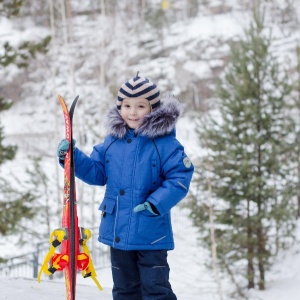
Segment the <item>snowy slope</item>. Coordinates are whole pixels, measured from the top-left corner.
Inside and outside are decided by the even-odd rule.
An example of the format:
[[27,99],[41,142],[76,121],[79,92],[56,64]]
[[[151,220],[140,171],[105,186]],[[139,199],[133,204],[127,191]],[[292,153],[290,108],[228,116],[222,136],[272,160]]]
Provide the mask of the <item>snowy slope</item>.
[[[189,219],[185,217],[187,212],[175,209],[177,211],[173,214],[175,239],[176,246],[174,251],[169,251],[169,262],[171,270],[170,280],[173,288],[176,293],[179,300],[220,300],[213,274],[204,266],[210,262],[209,254],[198,245],[196,241],[196,230],[192,227]],[[269,279],[266,291],[251,291],[249,294],[249,300],[299,300],[300,286],[299,287],[300,278],[300,245],[299,243],[300,233],[299,229],[298,243],[290,250],[280,254],[274,266],[267,275]],[[39,285],[36,280],[27,278],[0,278],[0,300],[14,300],[23,298],[25,294],[29,300],[52,300],[53,296],[57,300],[65,300],[65,288],[62,280],[48,280],[44,275],[42,281]],[[78,274],[77,299],[99,300],[97,299],[111,300],[112,279],[109,267],[104,269],[97,270],[98,278],[105,290],[100,292],[90,279],[84,279]],[[224,293],[231,291],[231,286],[226,280],[222,280],[222,289]],[[229,296],[223,296],[223,300],[228,300],[233,299]]]
[[[62,47],[53,51],[49,60],[41,63],[37,69],[28,73],[28,81],[24,84],[22,93],[11,110],[1,115],[1,123],[4,124],[7,143],[16,143],[20,148],[15,162],[10,163],[1,168],[1,175],[9,177],[16,173],[21,180],[27,179],[24,169],[30,165],[29,154],[41,155],[41,149],[46,149],[43,165],[49,176],[50,186],[56,186],[52,180],[57,170],[53,167],[56,163],[55,153],[57,144],[63,133],[63,122],[60,109],[54,95],[57,91],[65,95],[69,104],[75,92],[80,95],[80,102],[76,113],[76,122],[84,123],[83,131],[89,131],[90,118],[84,119],[90,107],[94,107],[93,116],[103,116],[99,103],[111,101],[104,92],[100,90],[98,79],[93,72],[99,65],[99,60],[104,59],[107,64],[107,74],[110,85],[112,80],[118,85],[124,77],[139,70],[144,74],[159,78],[158,84],[164,91],[172,87],[171,92],[178,95],[187,88],[189,83],[202,79],[211,78],[215,68],[224,66],[224,62],[217,57],[228,53],[228,44],[220,47],[220,41],[225,41],[243,33],[243,28],[249,21],[249,13],[238,9],[212,16],[206,12],[200,12],[198,18],[175,23],[165,31],[164,46],[158,39],[152,43],[152,47],[140,47],[134,37],[120,32],[109,45],[109,49],[114,55],[114,59],[109,58],[109,53],[103,53],[95,45],[101,45],[100,36],[114,34],[107,28],[112,25],[104,20],[95,20],[83,15],[74,20],[74,26],[76,41],[75,48],[71,55]],[[188,212],[175,208],[173,216],[176,248],[168,254],[171,271],[171,283],[179,299],[186,300],[194,299],[211,300],[220,299],[212,271],[205,267],[210,264],[210,255],[197,241],[197,233],[187,216]],[[298,243],[290,250],[280,253],[273,267],[267,274],[267,291],[250,291],[249,300],[298,300],[300,293],[300,225],[298,225]],[[33,280],[21,278],[0,278],[0,300],[13,300],[25,297],[31,300],[65,299],[63,281],[49,281],[44,277],[41,285]],[[98,277],[105,289],[101,294],[91,282],[78,277],[78,299],[112,299],[110,291],[113,286],[109,268],[98,271]],[[37,38],[45,35],[47,30],[35,27],[30,23],[25,31],[19,32],[12,23],[2,19],[0,23],[0,40],[6,39],[9,35],[11,43],[17,44],[20,40],[33,35]],[[179,122],[177,134],[180,141],[186,146],[186,150],[192,161],[197,158],[199,151],[193,125],[187,116]],[[289,38],[281,39],[284,29],[274,26],[273,34],[279,37],[276,45],[278,54],[294,52],[295,38],[299,38],[299,31],[295,30]],[[33,245],[15,246],[18,237],[0,238],[1,255],[9,256],[13,253],[27,252]],[[72,91],[68,69],[72,59],[73,63],[82,66],[75,74],[76,87]],[[3,82],[10,82],[19,71],[12,67],[8,70],[0,69],[0,76]],[[233,288],[228,279],[222,278],[222,291],[228,294]],[[54,89],[49,67],[54,67],[57,72]],[[211,1],[211,7],[230,2],[237,4],[241,1]],[[91,138],[84,146],[78,138],[78,144],[89,151],[92,146]],[[61,201],[54,196],[56,191],[50,190],[51,201]],[[56,228],[59,220],[52,218],[51,229]],[[152,39],[148,31],[144,35],[145,43]],[[97,133],[103,129],[101,124],[94,129]],[[167,54],[158,56],[163,46]],[[98,136],[92,139],[99,142]],[[280,1],[284,7],[286,1]],[[223,300],[232,299],[224,296]],[[140,55],[142,60],[135,59]],[[291,53],[290,58],[295,59]],[[127,65],[131,61],[136,62]]]
[[[175,250],[169,252],[169,262],[171,271],[170,278],[171,284],[179,299],[192,300],[197,299],[201,294],[201,299],[206,300],[217,300],[216,288],[212,273],[206,269],[205,265],[209,260],[209,253],[200,248],[197,243],[196,232],[187,216],[188,211],[178,208],[174,209],[173,217],[175,244]],[[25,278],[0,278],[0,300],[12,300],[19,299],[20,296],[26,294],[30,300],[53,299],[54,293],[56,300],[65,299],[65,290],[63,280],[49,280],[43,274],[41,284],[38,284],[36,280]],[[110,270],[109,268],[97,270],[97,276],[105,291],[101,293],[90,279],[83,279],[79,273],[78,278],[77,298],[93,300],[100,299],[112,299],[111,295],[112,281]]]
[[[172,210],[172,215],[175,244],[175,250],[169,252],[170,276],[170,281],[175,292],[179,300],[221,300],[213,272],[206,267],[211,264],[210,253],[202,247],[197,240],[197,230],[192,225],[191,221],[188,217],[189,211],[178,206]],[[298,223],[298,230],[297,241],[293,247],[287,251],[282,251],[279,255],[272,269],[267,274],[267,278],[268,282],[266,291],[249,291],[249,300],[298,300],[300,291],[300,222]],[[27,278],[0,278],[0,300],[12,300],[19,299],[22,295],[26,295],[31,300],[52,300],[55,293],[55,300],[65,300],[65,288],[62,279],[47,280],[47,276],[43,275],[41,283],[39,285],[36,280]],[[97,271],[98,278],[104,289],[103,293],[99,291],[90,279],[83,279],[79,273],[78,275],[77,299],[81,299],[96,300],[96,299],[111,300],[112,281],[110,267],[98,270]],[[192,158],[194,150],[198,148],[192,125],[186,118],[182,118],[178,124],[178,137],[180,141],[185,137],[189,136],[190,141],[185,149]],[[234,288],[227,278],[222,278],[223,300],[228,300],[232,299],[229,295]]]

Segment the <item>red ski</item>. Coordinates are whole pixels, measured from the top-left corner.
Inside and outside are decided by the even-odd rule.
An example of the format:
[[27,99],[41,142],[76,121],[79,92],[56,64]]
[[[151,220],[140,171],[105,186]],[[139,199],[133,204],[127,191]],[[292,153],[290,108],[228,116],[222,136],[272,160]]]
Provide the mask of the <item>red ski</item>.
[[[51,276],[54,272],[64,270],[65,275],[66,295],[66,300],[75,300],[76,290],[76,281],[77,271],[81,271],[83,276],[92,278],[101,291],[102,287],[96,278],[96,274],[86,242],[91,236],[90,230],[78,227],[77,205],[76,198],[75,176],[73,140],[72,135],[72,125],[74,110],[79,97],[78,95],[73,102],[69,111],[63,98],[59,95],[58,97],[63,111],[65,124],[65,137],[69,142],[70,146],[64,160],[64,184],[63,207],[62,220],[61,227],[53,231],[50,236],[50,242],[51,246],[38,275],[38,282],[40,282],[41,272]],[[60,253],[55,252],[56,248],[61,245]],[[50,261],[50,267],[47,265]]]

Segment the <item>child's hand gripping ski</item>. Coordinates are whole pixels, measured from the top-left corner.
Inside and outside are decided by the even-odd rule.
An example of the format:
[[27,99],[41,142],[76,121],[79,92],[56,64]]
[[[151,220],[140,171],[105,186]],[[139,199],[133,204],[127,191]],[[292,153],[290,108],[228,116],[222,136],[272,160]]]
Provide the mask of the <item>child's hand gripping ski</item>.
[[[63,162],[65,158],[69,149],[70,145],[69,141],[66,139],[62,139],[59,144],[57,150],[57,155],[60,161],[61,159]],[[75,148],[76,140],[73,139],[73,151]]]

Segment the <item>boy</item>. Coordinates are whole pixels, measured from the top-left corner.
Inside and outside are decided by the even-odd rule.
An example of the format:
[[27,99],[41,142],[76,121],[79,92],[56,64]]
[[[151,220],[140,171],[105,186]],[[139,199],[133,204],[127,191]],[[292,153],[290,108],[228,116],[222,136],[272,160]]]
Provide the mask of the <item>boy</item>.
[[[181,105],[177,100],[171,97],[167,99],[160,100],[160,93],[156,85],[147,78],[141,77],[137,76],[124,83],[119,90],[117,104],[108,114],[107,126],[109,132],[103,143],[95,146],[89,157],[76,147],[74,157],[76,176],[88,184],[106,186],[105,196],[99,208],[102,212],[98,241],[110,246],[111,252],[112,274],[114,283],[113,292],[113,300],[140,300],[177,299],[169,282],[169,268],[167,260],[167,251],[174,249],[170,210],[187,194],[194,169],[182,146],[175,137],[175,124],[181,112]],[[62,140],[58,148],[58,156],[62,162],[69,146],[67,140]]]

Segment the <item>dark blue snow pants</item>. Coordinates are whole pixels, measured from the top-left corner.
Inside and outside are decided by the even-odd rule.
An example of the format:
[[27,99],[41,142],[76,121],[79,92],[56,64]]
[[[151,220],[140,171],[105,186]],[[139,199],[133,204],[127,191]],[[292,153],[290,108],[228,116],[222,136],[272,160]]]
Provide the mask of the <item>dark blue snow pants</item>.
[[160,250],[124,251],[111,248],[112,275],[114,284],[112,293],[114,300],[176,300],[177,298],[173,292],[169,280],[169,266],[167,262],[167,250]]

